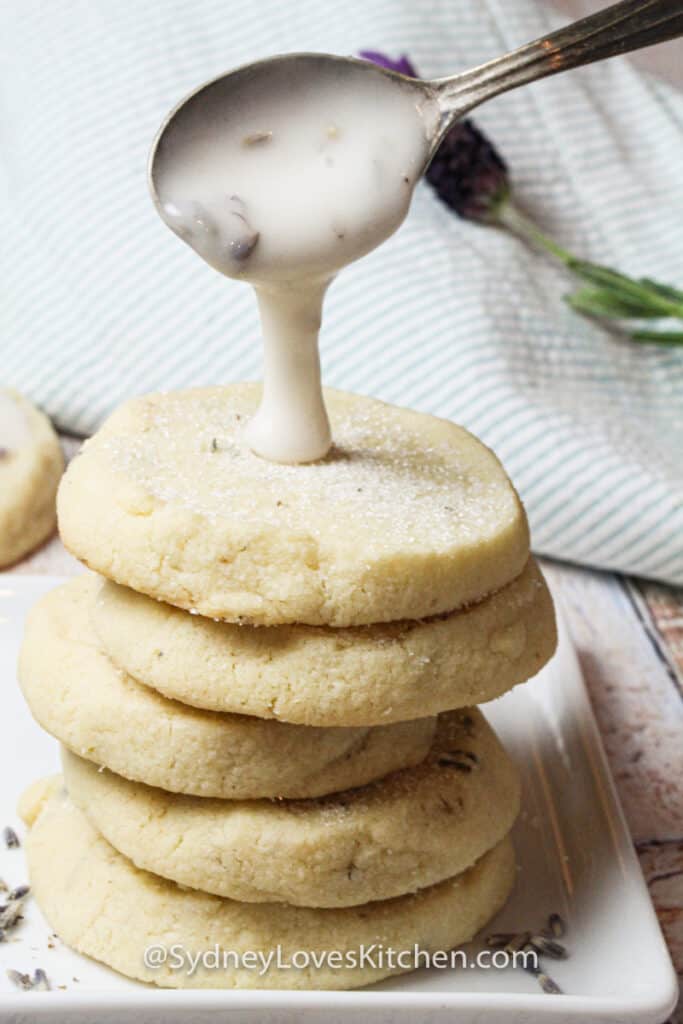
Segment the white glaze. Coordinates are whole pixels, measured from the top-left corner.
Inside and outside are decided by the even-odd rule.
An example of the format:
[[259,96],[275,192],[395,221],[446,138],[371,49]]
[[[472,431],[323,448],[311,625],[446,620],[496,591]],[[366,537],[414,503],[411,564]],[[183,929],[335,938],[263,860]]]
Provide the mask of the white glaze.
[[15,452],[29,443],[31,438],[30,427],[23,411],[10,392],[0,389],[0,452]]
[[258,299],[264,343],[264,388],[260,408],[243,435],[254,452],[275,462],[309,462],[324,457],[332,442],[321,386],[318,339],[325,290],[340,268],[370,252],[398,228],[408,211],[413,188],[425,164],[428,148],[425,118],[434,114],[410,87],[363,69],[321,71],[321,64],[304,65],[295,75],[276,64],[261,76],[233,86],[225,96],[206,90],[188,103],[188,111],[166,130],[162,179],[156,183],[161,215],[170,227],[221,273],[253,283]]

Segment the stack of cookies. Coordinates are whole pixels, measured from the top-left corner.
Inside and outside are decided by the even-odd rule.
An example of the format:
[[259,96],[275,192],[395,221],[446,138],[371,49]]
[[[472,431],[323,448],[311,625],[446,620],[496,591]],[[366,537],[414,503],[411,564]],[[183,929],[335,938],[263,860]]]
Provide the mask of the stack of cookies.
[[[496,457],[466,431],[446,421],[344,393],[325,393],[336,445],[323,462],[294,466],[269,463],[251,454],[241,440],[242,428],[257,406],[258,387],[248,384],[147,396],[125,404],[85,446],[64,477],[59,496],[60,531],[66,546],[92,570],[42,598],[29,617],[20,662],[20,682],[35,718],[63,744],[63,777],[35,784],[22,798],[22,814],[31,827],[27,853],[34,892],[50,924],[66,943],[130,976],[168,986],[341,988],[363,985],[412,966],[410,958],[363,961],[361,949],[447,950],[470,939],[506,900],[516,871],[509,833],[519,808],[517,771],[476,706],[536,674],[555,649],[552,600],[532,558],[524,510]],[[145,948],[160,944],[177,952],[163,963],[146,964]],[[182,960],[208,950],[229,952],[188,970]],[[251,963],[258,954],[277,956],[266,970]]]

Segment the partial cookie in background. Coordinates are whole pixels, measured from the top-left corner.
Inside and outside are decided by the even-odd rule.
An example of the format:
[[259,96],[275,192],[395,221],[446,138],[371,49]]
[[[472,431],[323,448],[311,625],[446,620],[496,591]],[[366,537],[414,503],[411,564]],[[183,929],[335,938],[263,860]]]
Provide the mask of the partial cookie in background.
[[[26,844],[30,880],[35,898],[50,925],[65,943],[126,975],[164,987],[191,988],[238,988],[345,989],[368,984],[412,967],[414,946],[426,951],[448,950],[469,940],[506,901],[515,877],[514,853],[509,838],[502,841],[464,873],[414,894],[358,907],[316,909],[277,903],[243,903],[185,889],[136,867],[103,839],[82,813],[63,795],[39,797],[34,786],[21,811],[31,828]],[[282,970],[273,965],[263,972],[234,964],[236,955],[252,950],[275,955],[279,946],[282,961],[291,963],[294,951],[338,952],[342,961],[355,954],[356,966],[324,964],[315,968],[311,957],[307,967]],[[231,951],[232,958],[216,969],[200,964],[196,971],[177,965],[170,955],[156,969],[145,965],[145,949],[161,944],[195,954],[205,950]],[[407,959],[391,968],[385,955],[382,967],[359,962],[360,947],[379,946],[407,952]]]
[[536,674],[556,650],[556,631],[552,601],[539,567],[530,559],[520,576],[491,597],[465,609],[432,619],[336,629],[300,625],[248,628],[193,615],[110,582],[104,582],[91,609],[91,620],[103,647],[115,663],[139,681],[174,699],[212,710],[246,714],[309,725],[371,725],[411,719],[493,699]]
[[218,801],[172,794],[121,778],[63,749],[62,755],[65,784],[70,796],[99,832],[136,866],[204,892],[247,902],[280,902],[313,907],[353,906],[414,892],[464,871],[510,831],[519,810],[520,784],[516,768],[479,711],[468,709],[441,715],[434,743],[425,761],[369,785],[315,800],[289,801]]
[[72,463],[60,489],[58,501],[61,538],[75,556],[105,576],[138,591],[205,616],[260,625],[299,623],[340,627],[427,617],[475,602],[498,590],[522,573],[529,556],[528,526],[519,498],[495,455],[464,429],[448,421],[343,392],[325,391],[335,444],[328,458],[311,465],[279,465],[254,456],[240,438],[243,426],[256,408],[260,389],[251,383],[152,395],[129,401],[112,416]]
[[0,389],[0,567],[5,567],[19,560],[40,544],[54,531],[56,523],[56,498],[57,488],[64,469],[64,461],[58,439],[48,419],[23,396],[12,390]]
[[308,798],[363,785],[400,768],[419,763],[429,751],[437,724],[434,718],[367,728],[315,728],[197,709],[167,699],[118,670],[99,647],[90,623],[89,611],[100,583],[93,575],[77,577],[43,596],[28,615],[19,662],[19,681],[28,705],[39,724],[77,754],[128,778],[175,792],[232,799],[266,797]]

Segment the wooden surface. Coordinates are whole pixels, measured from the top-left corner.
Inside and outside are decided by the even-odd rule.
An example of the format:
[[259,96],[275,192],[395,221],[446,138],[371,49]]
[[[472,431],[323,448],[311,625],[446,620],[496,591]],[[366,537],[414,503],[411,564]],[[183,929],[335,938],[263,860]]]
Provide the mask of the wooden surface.
[[[683,978],[683,592],[647,582],[544,561],[543,569],[566,614],[617,788],[657,913],[679,975]],[[683,1022],[683,1005],[671,1020]]]

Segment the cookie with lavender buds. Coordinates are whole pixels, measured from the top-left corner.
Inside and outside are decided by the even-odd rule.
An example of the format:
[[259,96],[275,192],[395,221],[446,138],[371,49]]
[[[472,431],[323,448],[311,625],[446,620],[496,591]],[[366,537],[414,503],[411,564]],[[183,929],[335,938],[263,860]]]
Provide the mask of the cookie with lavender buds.
[[371,784],[315,800],[283,801],[210,800],[167,793],[107,772],[65,750],[63,754],[64,778],[70,797],[107,841],[141,868],[199,890],[247,902],[284,902],[296,905],[326,907],[359,905],[416,891],[465,870],[509,832],[519,809],[520,785],[517,770],[485,720],[475,708],[441,715],[432,748],[424,761]]
[[[130,977],[168,988],[253,988],[334,989],[359,987],[409,969],[415,945],[426,951],[450,949],[471,939],[504,904],[515,878],[514,852],[507,837],[465,872],[413,894],[354,907],[327,909],[293,906],[282,903],[244,903],[187,889],[137,868],[110,845],[63,794],[39,800],[33,792],[28,802],[27,823],[31,826],[27,842],[28,865],[34,895],[49,924],[66,944]],[[165,962],[146,967],[145,950],[160,944],[193,953],[218,949],[219,969],[212,968],[208,958],[194,970],[167,957]],[[263,971],[235,960],[245,951],[267,954],[280,948],[280,962],[291,963],[295,951],[315,952],[306,965],[284,971],[271,961]],[[376,949],[378,944],[407,954],[382,963],[359,959],[360,947]],[[331,951],[338,951],[342,964],[325,957]]]
[[106,580],[91,606],[91,622],[106,654],[123,670],[173,700],[216,711],[240,713],[316,726],[371,725],[406,720],[490,700],[537,673],[555,650],[556,634],[552,601],[540,570],[532,558],[519,577],[485,600],[453,613],[421,620],[334,629],[320,626],[292,625],[251,628],[195,616]]
[[77,578],[43,596],[28,616],[19,662],[19,681],[28,705],[39,724],[77,754],[126,777],[175,792],[231,799],[267,797],[313,797],[361,785],[422,760],[430,749],[436,725],[434,717],[370,728],[312,728],[245,716],[204,711],[168,700],[149,688],[140,685],[116,668],[101,651],[89,623],[89,609],[99,581],[89,575]]
[[0,568],[9,565],[19,560],[45,540],[54,531],[56,523],[56,496],[58,484],[63,472],[64,462],[59,442],[50,422],[43,414],[18,392],[0,388]]
[[64,477],[58,500],[60,532],[69,550],[101,575],[148,595],[208,617],[259,625],[298,623],[339,627],[438,615],[477,601],[500,589],[521,574],[529,555],[528,527],[520,500],[495,455],[467,431],[446,420],[342,392],[325,391],[335,444],[330,454],[317,464],[289,465],[271,463],[252,454],[241,436],[245,424],[256,409],[260,388],[254,384],[235,385],[151,395],[126,403],[85,446]]

